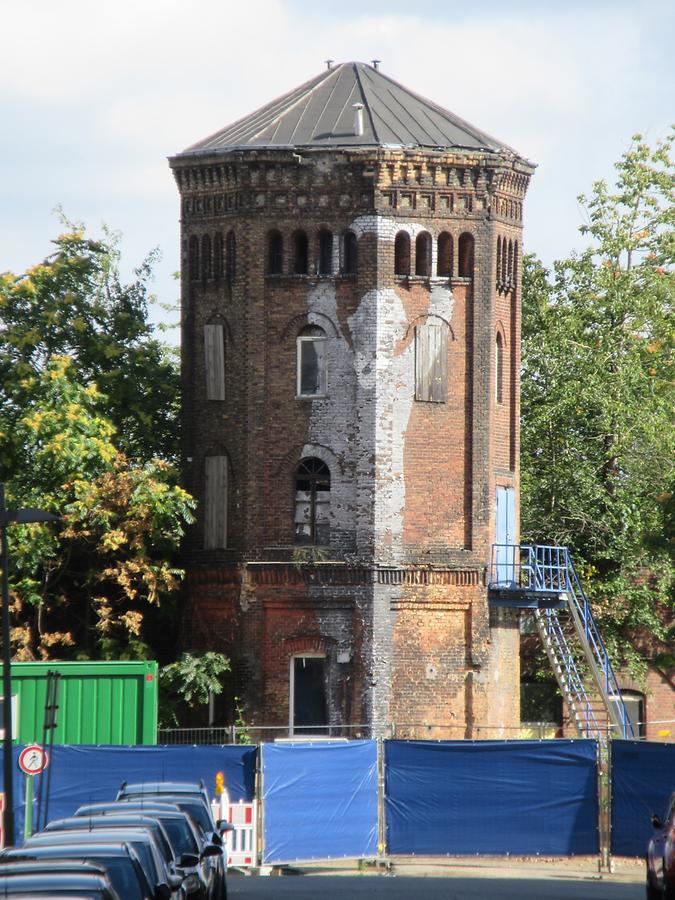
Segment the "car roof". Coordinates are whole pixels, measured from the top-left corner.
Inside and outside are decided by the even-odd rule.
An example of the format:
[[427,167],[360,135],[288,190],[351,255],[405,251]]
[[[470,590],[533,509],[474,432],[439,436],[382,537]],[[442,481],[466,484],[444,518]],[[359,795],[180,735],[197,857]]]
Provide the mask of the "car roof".
[[89,813],[93,814],[104,811],[116,809],[123,812],[139,810],[166,811],[180,811],[175,803],[168,803],[152,799],[154,800],[124,801],[111,801],[92,804],[82,804],[75,812],[75,817],[80,817]]
[[106,876],[105,868],[90,861],[78,860],[53,860],[49,861],[37,860],[23,860],[11,859],[5,864],[0,864],[0,877],[34,873],[39,874],[49,873],[56,874],[89,874]]
[[[81,829],[58,830],[38,832],[24,842],[24,847],[46,844],[71,844],[76,840],[85,843],[97,844],[102,842],[100,830],[89,830],[85,827]],[[140,840],[156,845],[156,840],[150,831],[142,827],[135,828],[131,826],[115,827],[106,830],[105,835],[106,842],[129,841],[136,841]]]
[[114,842],[88,843],[84,845],[76,841],[62,842],[64,843],[38,845],[31,848],[10,848],[0,853],[0,866],[5,860],[12,861],[26,859],[47,857],[53,854],[66,854],[75,856],[78,854],[84,860],[93,855],[104,856],[136,856],[136,854],[127,842]]
[[122,796],[152,794],[165,795],[173,795],[182,794],[207,797],[206,789],[204,783],[164,782],[147,782],[143,783],[122,784],[118,793],[118,797]]

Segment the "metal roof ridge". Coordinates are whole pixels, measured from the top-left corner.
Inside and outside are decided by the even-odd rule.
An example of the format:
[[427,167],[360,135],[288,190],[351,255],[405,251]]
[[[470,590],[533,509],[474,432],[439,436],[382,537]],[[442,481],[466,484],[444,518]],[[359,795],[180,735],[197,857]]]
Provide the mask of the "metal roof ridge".
[[364,100],[364,106],[368,113],[368,115],[375,140],[379,145],[380,139],[372,113],[367,93],[362,82],[359,66],[362,66],[366,64],[353,62],[355,77]]

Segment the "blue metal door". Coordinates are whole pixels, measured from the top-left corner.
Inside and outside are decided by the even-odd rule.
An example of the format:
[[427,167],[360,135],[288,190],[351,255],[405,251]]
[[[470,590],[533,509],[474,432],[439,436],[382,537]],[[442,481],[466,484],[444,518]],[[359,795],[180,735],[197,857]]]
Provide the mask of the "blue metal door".
[[496,577],[497,583],[506,585],[515,583],[516,579],[515,564],[516,566],[514,541],[515,535],[515,492],[513,488],[497,486],[496,491],[496,533],[495,537],[496,551]]

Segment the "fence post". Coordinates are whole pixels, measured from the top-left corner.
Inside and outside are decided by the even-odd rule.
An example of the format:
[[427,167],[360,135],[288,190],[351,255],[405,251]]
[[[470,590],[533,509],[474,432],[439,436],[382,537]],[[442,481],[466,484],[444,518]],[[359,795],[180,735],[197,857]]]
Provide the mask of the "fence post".
[[255,863],[259,868],[263,866],[264,840],[264,784],[263,761],[263,745],[262,742],[258,744],[256,754],[256,764],[254,790],[254,800],[257,799],[257,810],[256,829],[257,833],[254,837],[255,849]]
[[378,771],[377,786],[377,804],[378,826],[378,859],[383,860],[386,854],[385,793],[385,780],[383,738],[377,737],[377,767]]
[[611,742],[608,733],[606,741],[597,741],[597,767],[598,809],[599,853],[598,868],[599,872],[607,871],[611,873],[614,869],[611,853]]

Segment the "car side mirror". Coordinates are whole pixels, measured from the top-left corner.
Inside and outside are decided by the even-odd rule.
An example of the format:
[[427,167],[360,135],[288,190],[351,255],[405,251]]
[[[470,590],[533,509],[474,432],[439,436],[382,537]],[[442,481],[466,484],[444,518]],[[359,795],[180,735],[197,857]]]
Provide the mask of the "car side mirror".
[[651,818],[651,822],[654,829],[659,829],[663,828],[663,822],[659,816],[654,813]]
[[170,873],[168,875],[168,881],[169,893],[168,897],[171,897],[171,891],[176,890],[182,886],[184,880],[184,876],[176,874]]
[[222,856],[222,851],[221,847],[213,843],[206,845],[201,855],[202,859],[211,857]]
[[183,853],[180,858],[178,865],[182,868],[189,867],[196,867],[199,862],[199,857],[197,854],[189,853]]
[[161,883],[156,886],[154,893],[154,900],[171,900],[171,889],[167,883]]
[[235,826],[231,823],[226,820],[220,819],[217,823],[217,827],[220,833],[229,832],[235,830]]

